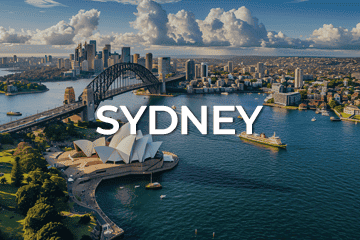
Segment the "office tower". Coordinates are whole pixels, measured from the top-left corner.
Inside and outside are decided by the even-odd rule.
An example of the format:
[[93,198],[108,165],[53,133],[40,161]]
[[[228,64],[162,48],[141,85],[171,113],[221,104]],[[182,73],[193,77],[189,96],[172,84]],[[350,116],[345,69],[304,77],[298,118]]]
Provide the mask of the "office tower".
[[52,61],[52,56],[50,54],[47,58],[47,62],[51,63]]
[[205,63],[201,63],[201,77],[203,78],[204,77],[208,77],[208,65]]
[[152,71],[153,65],[152,65],[153,63],[153,59],[152,61],[153,56],[152,53],[147,53],[146,56],[146,62],[145,66],[148,70]]
[[232,61],[228,61],[228,72],[231,73],[233,72],[233,62]]
[[109,55],[110,57],[111,53],[111,45],[110,44],[106,44],[105,47],[107,50],[108,48]]
[[131,62],[130,51],[130,47],[122,47],[121,59],[123,63],[129,63]]
[[90,40],[89,44],[95,45],[94,46],[95,56],[97,53],[96,40]]
[[70,54],[69,57],[70,61],[73,61],[74,59],[74,54]]
[[137,53],[133,55],[133,63],[138,63],[138,59],[140,58],[140,54],[137,54]]
[[58,61],[57,66],[58,68],[62,68],[62,64],[60,63],[62,62],[60,57],[59,59],[58,57]]
[[297,88],[302,88],[303,84],[303,74],[301,69],[299,68],[298,67],[295,71],[295,78],[294,87]]
[[13,57],[13,62],[16,63],[18,62],[17,56],[15,54]]
[[138,57],[137,64],[141,65],[145,67],[146,63],[146,61],[144,57],[140,57],[139,59]]
[[48,59],[46,54],[44,58],[44,63],[47,63]]
[[201,64],[195,64],[195,78],[201,78]]
[[108,68],[108,61],[110,52],[109,50],[111,47],[108,43],[103,49],[102,53],[102,57],[103,63],[104,68]]
[[81,62],[81,67],[82,71],[89,71],[89,65],[87,60],[85,60]]
[[70,69],[71,67],[71,63],[69,59],[65,59],[64,62],[64,66],[66,69]]
[[79,61],[79,59],[81,56],[81,50],[82,46],[81,48],[81,43],[76,47],[74,55],[74,59],[75,61]]
[[257,72],[261,73],[262,75],[264,72],[264,64],[262,62],[258,62],[257,65]]
[[190,60],[186,61],[185,67],[186,71],[186,80],[193,80],[195,76],[195,63],[194,61],[189,59]]
[[93,70],[94,68],[95,52],[95,46],[92,44],[87,44],[85,45],[86,55],[86,59],[88,62],[88,66],[89,70]]
[[170,73],[171,73],[171,68],[170,59],[171,61],[170,57],[159,57],[158,60],[158,70],[159,76],[161,73],[164,77],[165,76]]
[[8,60],[7,61],[7,57],[3,57],[2,60],[2,64],[7,64]]
[[103,70],[103,63],[102,59],[101,59],[97,56],[96,55],[94,62],[94,71],[98,72]]

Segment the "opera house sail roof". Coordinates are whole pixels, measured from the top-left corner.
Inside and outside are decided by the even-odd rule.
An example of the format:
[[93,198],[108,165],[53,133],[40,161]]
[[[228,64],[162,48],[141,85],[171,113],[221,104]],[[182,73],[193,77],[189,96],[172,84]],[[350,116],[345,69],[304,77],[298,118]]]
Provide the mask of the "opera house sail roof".
[[153,142],[151,135],[143,135],[141,131],[142,130],[138,130],[136,135],[130,135],[130,124],[126,122],[112,138],[110,142],[109,146],[106,146],[106,142],[104,137],[98,139],[93,142],[86,140],[80,140],[74,141],[74,144],[83,151],[84,154],[88,157],[95,153],[97,153],[102,162],[105,163],[108,161],[113,162],[118,162],[123,161],[128,164],[134,161],[144,162],[147,158],[154,158],[162,143],[163,142]]

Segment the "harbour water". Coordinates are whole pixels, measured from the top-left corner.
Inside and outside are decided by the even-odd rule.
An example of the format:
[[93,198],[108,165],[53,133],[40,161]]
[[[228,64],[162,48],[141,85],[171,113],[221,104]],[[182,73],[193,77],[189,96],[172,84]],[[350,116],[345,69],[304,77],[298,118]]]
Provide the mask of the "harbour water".
[[[164,188],[157,191],[148,191],[144,188],[150,179],[141,177],[131,177],[103,182],[99,187],[96,194],[99,205],[110,219],[125,230],[125,239],[212,239],[214,231],[216,239],[360,239],[358,228],[360,212],[360,167],[358,155],[358,145],[360,137],[360,126],[349,122],[331,122],[328,117],[316,115],[314,111],[298,111],[276,108],[264,107],[254,125],[254,132],[264,132],[268,137],[275,132],[288,147],[284,150],[242,141],[237,136],[212,135],[212,105],[242,105],[250,115],[266,96],[253,94],[205,95],[182,95],[175,97],[145,97],[127,93],[101,104],[126,105],[133,114],[143,105],[176,105],[179,112],[182,105],[188,106],[199,119],[200,107],[205,104],[209,107],[208,120],[208,135],[203,135],[190,123],[188,135],[181,135],[181,124],[172,134],[161,136],[154,136],[154,140],[163,141],[161,149],[177,154],[180,159],[179,165],[173,170],[154,177],[154,181],[159,181]],[[5,113],[10,110],[23,112],[23,116],[60,105],[63,99],[64,91],[67,86],[73,86],[78,96],[90,80],[86,79],[72,82],[46,83],[50,91],[43,93],[8,97],[0,94],[0,124],[9,120]],[[222,114],[234,117],[234,123],[223,124],[221,128],[235,128],[238,134],[246,129],[243,120],[237,118],[238,112]],[[170,123],[170,118],[165,114],[159,114],[157,124],[158,128],[166,128]],[[139,127],[144,133],[148,133],[148,111],[141,119]],[[124,116],[119,112],[116,117],[124,120]],[[310,122],[315,115],[317,122]],[[160,195],[167,195],[161,200]]]

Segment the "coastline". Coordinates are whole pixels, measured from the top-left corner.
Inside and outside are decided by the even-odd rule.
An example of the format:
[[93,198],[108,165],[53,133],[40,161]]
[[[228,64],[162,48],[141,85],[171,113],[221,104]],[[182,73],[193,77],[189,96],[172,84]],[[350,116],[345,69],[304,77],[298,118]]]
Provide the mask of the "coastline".
[[8,93],[1,91],[0,90],[0,94],[5,94],[5,96],[12,96],[26,94],[31,94],[42,93],[48,91],[49,91],[48,87],[46,90],[34,91],[22,92]]
[[[100,172],[96,171],[91,173],[85,174],[78,178],[72,183],[68,181],[68,189],[69,195],[73,202],[82,207],[87,209],[91,212],[95,213],[102,219],[98,219],[102,225],[108,225],[112,232],[105,234],[102,230],[100,239],[116,239],[124,234],[124,230],[118,226],[110,219],[107,216],[101,209],[96,200],[96,191],[99,185],[102,181],[131,175],[149,175],[152,173],[158,173],[168,171],[176,167],[179,162],[178,156],[169,152],[163,151],[164,154],[172,155],[174,160],[173,162],[164,162],[163,159],[152,159],[146,162],[148,164],[129,166],[118,166],[111,168],[112,172],[110,173]],[[67,152],[59,152],[52,156],[46,155],[46,160],[51,164],[63,154]]]

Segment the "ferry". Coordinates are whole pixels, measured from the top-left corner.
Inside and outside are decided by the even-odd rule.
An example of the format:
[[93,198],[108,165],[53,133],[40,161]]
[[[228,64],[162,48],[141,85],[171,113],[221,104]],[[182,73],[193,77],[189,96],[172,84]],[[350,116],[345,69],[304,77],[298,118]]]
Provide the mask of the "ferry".
[[8,114],[6,115],[11,116],[22,116],[22,113],[18,112],[15,112],[11,111],[6,113]]
[[220,94],[224,95],[228,95],[229,93],[227,92],[223,92]]
[[264,133],[259,134],[261,135],[255,133],[253,134],[246,134],[246,132],[242,132],[239,136],[241,140],[242,139],[249,140],[255,142],[280,148],[284,148],[285,149],[287,145],[282,143],[280,138],[275,135],[275,131],[273,136],[268,138],[269,137],[266,137]]
[[330,117],[330,120],[333,121],[341,121],[341,119],[340,118]]

